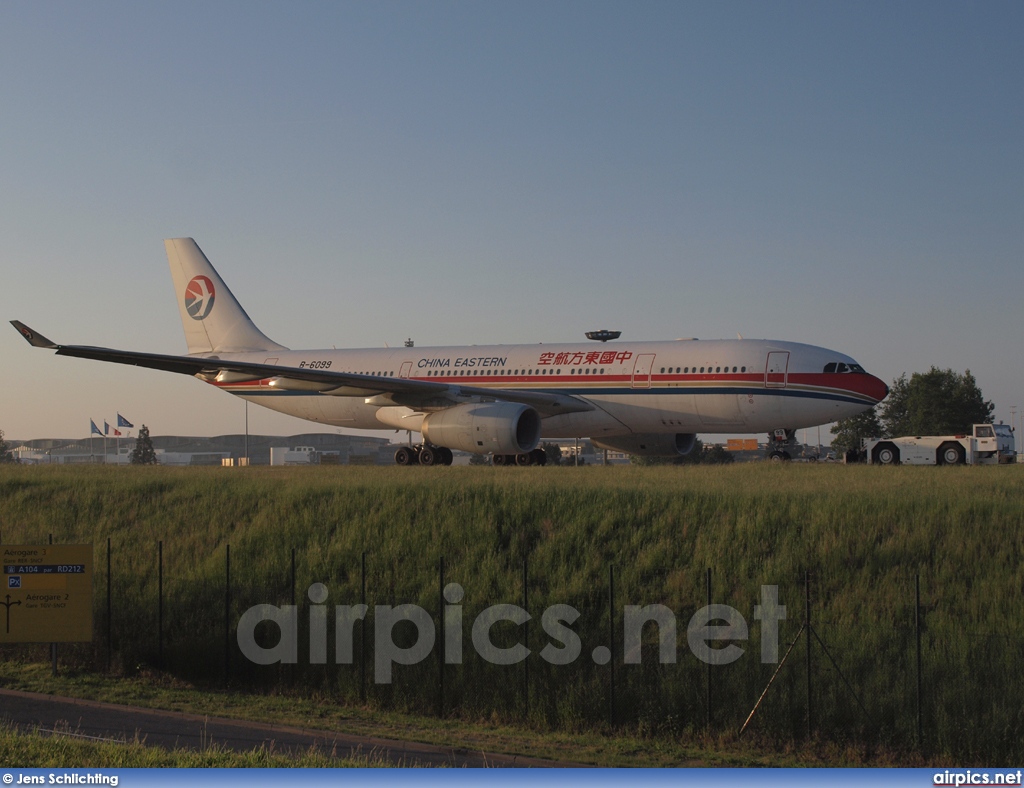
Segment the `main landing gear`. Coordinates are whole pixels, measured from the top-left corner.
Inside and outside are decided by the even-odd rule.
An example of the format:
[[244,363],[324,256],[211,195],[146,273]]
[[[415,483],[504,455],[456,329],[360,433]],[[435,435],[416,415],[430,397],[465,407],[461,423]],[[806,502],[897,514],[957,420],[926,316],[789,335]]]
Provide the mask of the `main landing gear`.
[[[404,446],[397,449],[394,456],[396,464],[400,466],[409,466],[418,465],[427,466],[440,465],[451,466],[453,461],[453,452],[448,448],[427,444],[412,446]],[[539,448],[527,453],[517,454],[493,454],[492,464],[496,466],[544,466],[547,462],[547,455],[545,451]]]
[[445,447],[434,446],[429,444],[424,444],[416,446],[404,446],[398,449],[395,454],[395,463],[400,466],[421,465],[425,466],[442,465],[450,466],[453,461],[453,454],[451,450]]
[[534,465],[541,466],[547,464],[547,453],[542,449],[538,448],[528,453],[516,454],[497,454],[493,455],[492,463],[496,466],[509,466],[514,465],[522,467]]

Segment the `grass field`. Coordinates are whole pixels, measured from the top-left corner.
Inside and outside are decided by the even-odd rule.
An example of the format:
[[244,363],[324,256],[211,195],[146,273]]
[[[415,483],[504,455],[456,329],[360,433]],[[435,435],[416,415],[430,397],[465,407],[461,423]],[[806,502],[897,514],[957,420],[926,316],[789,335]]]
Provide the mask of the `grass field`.
[[[804,573],[808,572],[815,639],[812,651],[812,709],[815,734],[838,745],[854,741],[905,751],[917,747],[915,576],[920,575],[922,602],[922,727],[926,752],[965,761],[1020,761],[1024,693],[1021,565],[1024,476],[1020,468],[891,468],[757,464],[725,467],[493,468],[3,468],[0,472],[0,537],[4,543],[93,542],[96,548],[95,643],[62,648],[62,659],[79,668],[106,666],[106,543],[112,542],[113,670],[130,675],[160,661],[157,619],[157,543],[162,540],[164,588],[163,667],[169,673],[202,686],[224,682],[225,546],[231,553],[231,623],[254,603],[288,604],[292,591],[292,550],[301,623],[307,621],[305,589],[315,581],[329,588],[328,605],[359,603],[364,551],[368,605],[414,603],[437,615],[441,558],[445,581],[463,585],[465,662],[444,667],[444,707],[440,707],[438,659],[396,668],[393,685],[374,685],[372,641],[365,702],[361,701],[358,627],[355,665],[309,665],[308,626],[300,627],[299,665],[258,667],[245,662],[231,639],[228,679],[232,687],[326,697],[365,707],[525,725],[537,730],[605,731],[612,705],[609,667],[590,659],[594,646],[607,645],[609,568],[615,581],[615,724],[652,741],[735,735],[776,667],[759,660],[761,629],[753,616],[762,585],[776,585],[788,616],[780,625],[783,654],[804,623]],[[477,611],[496,603],[523,604],[523,559],[528,563],[529,665],[495,666],[473,657],[469,632]],[[783,747],[805,735],[808,706],[805,649],[798,644],[752,722],[752,735]],[[709,568],[713,602],[734,606],[751,626],[741,659],[709,669],[687,649],[686,625],[704,603]],[[659,665],[656,629],[645,628],[641,665],[622,664],[622,606],[658,603],[676,613],[679,663]],[[555,603],[580,610],[581,657],[567,666],[550,665],[535,654],[552,639],[540,630],[540,612]],[[523,641],[523,629],[504,622],[491,631],[498,646]],[[7,647],[6,654],[43,656],[42,646]]]

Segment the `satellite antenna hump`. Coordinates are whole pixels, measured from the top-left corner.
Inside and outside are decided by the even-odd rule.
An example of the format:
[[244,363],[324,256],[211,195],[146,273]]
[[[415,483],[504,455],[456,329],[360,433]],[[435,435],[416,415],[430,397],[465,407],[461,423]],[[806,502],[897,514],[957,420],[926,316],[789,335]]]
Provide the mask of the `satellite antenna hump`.
[[622,332],[613,330],[601,329],[602,330],[590,331],[585,333],[586,338],[595,341],[605,342],[619,338]]

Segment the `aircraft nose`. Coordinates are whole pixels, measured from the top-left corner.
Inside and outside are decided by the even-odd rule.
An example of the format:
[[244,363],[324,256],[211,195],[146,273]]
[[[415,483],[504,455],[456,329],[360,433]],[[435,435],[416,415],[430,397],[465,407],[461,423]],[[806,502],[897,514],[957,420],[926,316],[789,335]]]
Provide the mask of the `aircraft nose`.
[[877,402],[881,402],[886,397],[889,392],[889,388],[885,382],[874,376],[868,375],[868,380],[866,388],[866,393]]

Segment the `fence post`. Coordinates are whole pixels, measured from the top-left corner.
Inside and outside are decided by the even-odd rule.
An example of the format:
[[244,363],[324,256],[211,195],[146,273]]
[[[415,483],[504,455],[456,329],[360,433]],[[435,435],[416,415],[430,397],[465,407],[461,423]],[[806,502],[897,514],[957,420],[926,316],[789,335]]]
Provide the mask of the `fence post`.
[[[366,620],[368,612],[360,619],[360,697],[362,702],[366,703]],[[361,603],[365,608],[366,602],[366,551],[364,550],[361,556]]]
[[614,611],[614,566],[609,564],[609,617],[608,621],[609,631],[609,647],[610,651],[609,668],[609,725],[614,729],[616,720],[615,713],[615,673],[614,669],[615,661]]
[[920,573],[915,575],[915,613],[916,657],[916,736],[919,749],[923,751],[922,712],[922,665],[921,642],[921,610],[920,587]]
[[444,713],[444,662],[446,649],[445,632],[445,602],[444,598],[445,572],[445,566],[444,555],[439,557],[438,568],[439,590],[438,603],[438,623],[440,635],[438,653],[438,686],[437,717],[443,717]]
[[809,571],[805,569],[805,613],[806,635],[806,687],[807,709],[807,734],[808,738],[812,737],[813,727],[813,703],[812,680],[812,659],[811,642],[812,634]]
[[225,597],[224,620],[224,632],[225,636],[224,647],[224,684],[225,688],[228,686],[230,673],[230,544],[226,544],[226,551],[225,576]]
[[[296,632],[296,639],[298,636],[298,611],[296,605],[296,550],[293,546],[291,549],[291,565],[290,588],[291,593],[290,600],[292,610],[295,616]],[[290,667],[291,684],[296,684],[297,670],[297,664],[293,663]]]
[[107,617],[107,653],[106,668],[108,674],[111,670],[112,648],[112,599],[111,550],[111,539],[109,536],[107,540],[106,565],[107,572],[106,595]]
[[162,539],[158,543],[158,668],[162,671],[164,667],[163,660],[163,580]]
[[[51,658],[52,676],[57,677],[57,662],[58,658],[57,653],[57,643],[54,642],[50,644],[51,646]],[[53,536],[51,532],[49,535],[49,544],[53,545]]]
[[[527,657],[523,659],[523,673],[522,690],[524,719],[529,719],[529,618],[523,625],[523,630],[524,646],[527,650]],[[524,554],[522,569],[522,581],[523,591],[522,604],[524,611],[529,612],[528,599],[528,557]]]
[[[706,728],[710,731],[712,723],[712,680],[711,665],[709,661],[705,666],[706,676],[706,685],[705,689],[706,707]],[[709,566],[706,570],[706,604],[709,608],[712,603],[712,571]]]

